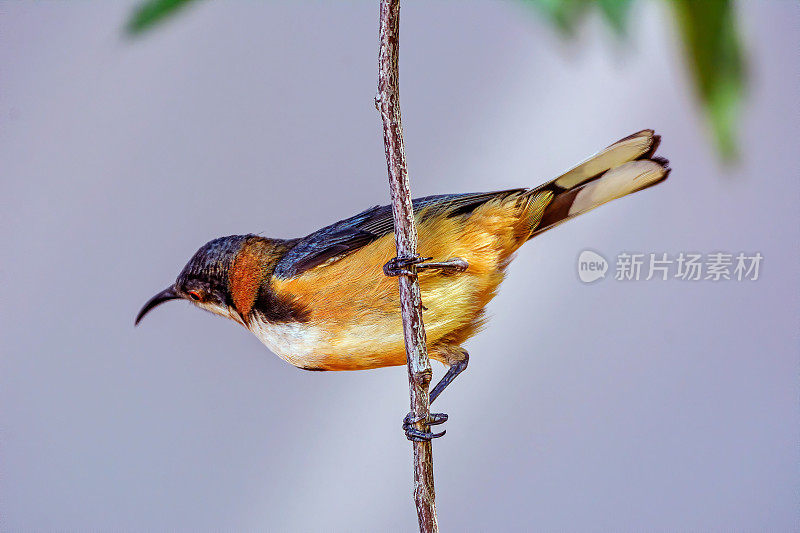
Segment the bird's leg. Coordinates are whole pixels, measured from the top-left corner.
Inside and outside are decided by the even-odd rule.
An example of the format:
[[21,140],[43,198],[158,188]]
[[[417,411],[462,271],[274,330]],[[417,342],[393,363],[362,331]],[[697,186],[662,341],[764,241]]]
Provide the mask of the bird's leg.
[[412,275],[409,266],[416,265],[417,270],[432,269],[437,269],[449,272],[462,272],[466,271],[469,265],[467,261],[458,257],[451,258],[447,260],[439,262],[427,262],[433,257],[396,257],[387,262],[384,266],[384,272],[386,276]]
[[454,379],[462,372],[466,369],[469,361],[469,355],[467,351],[460,347],[459,352],[455,352],[452,356],[447,359],[450,365],[446,373],[430,393],[430,398],[429,403],[432,404],[435,400]]
[[420,442],[427,441],[444,436],[447,430],[437,433],[433,433],[429,431],[418,429],[413,425],[421,421],[427,426],[442,424],[447,421],[449,415],[442,413],[431,413],[426,417],[420,417],[415,415],[410,411],[403,420],[403,428],[408,440]]
[[[443,436],[447,432],[434,433],[424,430],[417,429],[414,425],[418,422],[422,422],[427,426],[442,424],[448,420],[448,415],[443,413],[431,413],[425,420],[409,412],[403,420],[403,428],[408,439],[414,441],[426,441]],[[467,351],[459,347],[457,351],[450,353],[448,359],[450,366],[446,373],[430,393],[430,404],[432,404],[435,400],[450,383],[462,372],[468,367],[469,355]]]
[[[440,262],[425,262],[433,258],[417,257],[396,257],[387,262],[383,268],[386,276],[413,275],[409,267],[416,265],[417,270],[430,269],[437,269],[448,272],[465,272],[469,266],[466,260],[456,257]],[[447,430],[437,433],[429,431],[428,426],[441,424],[447,421],[449,415],[442,413],[430,413],[425,417],[420,417],[409,412],[403,420],[403,426],[407,439],[413,441],[427,441],[444,436]],[[449,360],[453,361],[445,375],[430,393],[430,404],[434,401],[456,376],[466,368],[468,361],[468,353],[460,348]],[[424,429],[417,428],[414,424],[423,423]]]
[[469,265],[467,261],[458,257],[454,257],[445,261],[437,262],[425,262],[417,265],[417,270],[430,269],[437,269],[449,272],[462,272],[466,271]]

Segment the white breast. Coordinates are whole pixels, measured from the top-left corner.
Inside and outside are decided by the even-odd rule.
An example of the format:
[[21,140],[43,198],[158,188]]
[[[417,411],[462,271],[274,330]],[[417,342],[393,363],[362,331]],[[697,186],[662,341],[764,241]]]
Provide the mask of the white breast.
[[320,328],[297,322],[277,323],[272,323],[259,319],[254,315],[247,326],[253,334],[266,346],[277,355],[291,364],[303,368],[315,368],[321,366],[323,357],[319,352],[323,344],[323,332]]

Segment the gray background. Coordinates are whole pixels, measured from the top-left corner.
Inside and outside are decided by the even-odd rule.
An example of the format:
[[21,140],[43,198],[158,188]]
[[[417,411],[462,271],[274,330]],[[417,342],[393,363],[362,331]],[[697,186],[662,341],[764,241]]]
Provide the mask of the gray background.
[[[164,305],[135,330],[132,317],[147,298],[171,282],[193,252],[211,237],[252,231],[277,236],[298,236],[388,198],[379,120],[372,103],[376,82],[377,2],[202,3],[137,42],[120,36],[131,3],[10,3],[0,4],[1,341],[0,508],[3,529],[143,529],[414,530],[410,448],[399,427],[408,406],[406,374],[402,367],[357,373],[304,373],[279,360],[238,326],[180,304]],[[751,63],[751,82],[741,130],[742,158],[735,168],[719,164],[693,99],[670,15],[662,3],[635,4],[629,41],[617,41],[597,17],[590,19],[575,42],[562,40],[535,13],[516,2],[405,2],[402,20],[402,95],[410,173],[414,195],[484,190],[538,184],[618,138],[645,127],[657,128],[674,170],[668,183],[607,206],[540,237],[522,249],[499,296],[491,303],[492,325],[470,343],[471,367],[436,405],[451,415],[447,437],[435,443],[438,510],[443,530],[793,530],[798,525],[798,232],[798,52],[800,10],[797,2],[750,2],[737,5]],[[578,282],[574,263],[585,247],[613,257],[620,252],[761,252],[765,258],[758,282]]]

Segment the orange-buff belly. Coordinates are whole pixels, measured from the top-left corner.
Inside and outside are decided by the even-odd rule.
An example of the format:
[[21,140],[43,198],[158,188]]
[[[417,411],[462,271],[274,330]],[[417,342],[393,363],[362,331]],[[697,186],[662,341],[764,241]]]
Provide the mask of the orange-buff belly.
[[[260,324],[260,337],[280,356],[296,366],[325,370],[355,370],[406,364],[397,280],[384,275],[382,266],[396,254],[393,234],[389,234],[342,258],[326,263],[289,280],[273,280],[274,288],[279,295],[309,310],[308,322],[287,324]],[[424,270],[419,276],[430,357],[446,363],[449,348],[459,345],[477,332],[484,322],[484,307],[495,295],[511,256],[529,237],[550,198],[548,193],[524,197],[516,195],[482,205],[467,216],[427,216],[424,210],[417,214],[420,255],[439,261],[459,256],[470,264],[465,273],[452,273]]]

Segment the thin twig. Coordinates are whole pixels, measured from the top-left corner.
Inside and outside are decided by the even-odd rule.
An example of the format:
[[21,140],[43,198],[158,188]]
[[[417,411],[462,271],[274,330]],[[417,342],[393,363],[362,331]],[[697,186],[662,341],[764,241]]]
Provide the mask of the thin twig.
[[[380,41],[378,91],[375,102],[382,118],[385,150],[387,162],[393,213],[397,254],[397,258],[409,258],[417,256],[417,236],[414,220],[403,141],[399,96],[398,54],[399,50],[399,0],[380,0]],[[426,337],[422,315],[422,305],[415,264],[408,268],[412,275],[398,275],[401,307],[409,376],[411,410],[418,419],[427,419],[429,412],[429,386],[432,374],[431,367],[426,348]],[[438,532],[435,504],[432,445],[430,441],[412,443],[414,455],[414,495],[420,531],[427,532]],[[428,432],[428,427],[418,422],[417,428]]]

